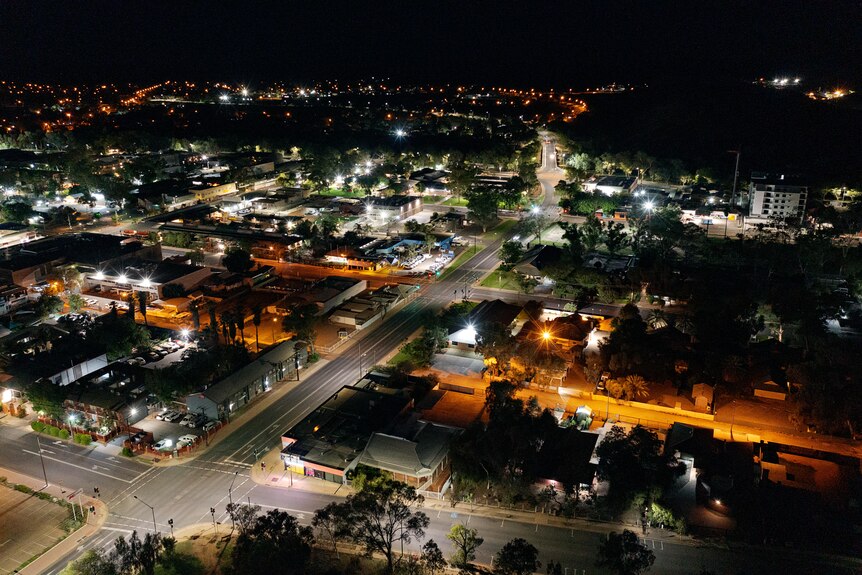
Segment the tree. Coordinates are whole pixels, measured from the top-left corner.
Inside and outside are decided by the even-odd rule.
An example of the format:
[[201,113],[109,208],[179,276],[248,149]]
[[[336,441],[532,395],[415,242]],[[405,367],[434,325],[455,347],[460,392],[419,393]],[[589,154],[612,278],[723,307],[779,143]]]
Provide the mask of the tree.
[[584,246],[578,226],[573,223],[561,222],[559,224],[563,231],[562,237],[566,242],[567,251],[572,264],[579,265],[582,261],[584,250]]
[[639,541],[637,534],[629,530],[624,530],[621,534],[616,532],[610,533],[605,541],[604,537],[600,543],[596,566],[609,568],[618,575],[638,575],[649,570],[655,561],[655,554]]
[[466,166],[461,163],[452,167],[449,177],[449,189],[459,198],[467,194],[468,190],[470,190],[478,174],[478,170],[470,166]]
[[201,266],[205,263],[205,255],[203,251],[199,249],[196,249],[189,252],[188,254],[191,265]]
[[81,295],[76,293],[72,293],[74,294],[69,295],[67,302],[69,306],[71,312],[76,313],[81,310],[84,306],[84,301]]
[[484,542],[483,538],[479,537],[476,529],[466,527],[462,524],[457,524],[452,526],[446,537],[451,541],[455,551],[451,559],[454,565],[460,567],[467,567],[475,558],[476,551]]
[[143,317],[146,326],[148,326],[147,317],[147,307],[149,299],[149,292],[141,291],[137,291],[137,298],[139,310]]
[[136,297],[134,291],[129,291],[126,296],[127,310],[126,317],[131,323],[135,323],[135,313]]
[[381,482],[375,482],[375,489],[363,490],[349,497],[341,505],[350,527],[350,538],[356,543],[363,546],[367,554],[380,553],[385,557],[387,562],[386,573],[392,574],[395,560],[393,546],[399,543],[403,553],[403,545],[411,542],[413,538],[421,539],[431,521],[425,513],[412,509],[423,504],[424,497],[418,494],[414,488],[403,483],[388,479]]
[[53,419],[60,420],[63,415],[65,410],[63,406],[67,394],[63,387],[56,385],[48,379],[38,379],[26,383],[26,393],[27,397],[32,404],[35,411],[44,413]]
[[284,318],[282,324],[284,331],[295,334],[296,339],[307,342],[311,347],[312,353],[314,353],[314,341],[316,337],[316,327],[319,320],[318,311],[318,307],[314,304],[310,303],[293,307]]
[[500,258],[505,265],[510,266],[515,264],[522,259],[524,251],[523,246],[520,241],[512,240],[508,240],[502,244],[500,251]]
[[611,255],[615,255],[621,249],[627,245],[628,241],[628,237],[626,233],[624,224],[618,223],[608,222],[604,236],[604,243]]
[[636,375],[629,375],[622,378],[609,380],[607,383],[607,389],[611,397],[628,401],[649,397],[649,390],[646,382],[643,377]]
[[331,542],[334,551],[338,557],[337,541],[346,538],[350,533],[350,529],[345,516],[342,511],[342,504],[335,502],[331,502],[324,507],[316,511],[312,520],[312,526],[315,528]]
[[468,212],[468,217],[482,226],[483,232],[487,231],[487,226],[497,220],[498,200],[494,189],[487,187],[478,187],[470,190],[466,193]]
[[602,239],[602,226],[598,219],[593,215],[588,215],[584,223],[580,226],[581,238],[583,246],[586,252],[593,252]]
[[227,509],[233,525],[237,527],[240,535],[248,534],[255,525],[261,508],[257,505],[252,506],[239,503],[228,503]]
[[263,308],[259,304],[255,304],[252,308],[252,320],[255,330],[255,336],[256,348],[258,352],[260,351],[259,338],[259,327],[262,321],[262,314]]
[[33,209],[29,202],[17,200],[12,201],[8,201],[0,205],[0,215],[2,215],[4,221],[10,222],[23,223],[27,221],[34,213]]
[[530,575],[536,571],[541,565],[538,559],[538,551],[532,544],[521,538],[515,538],[506,543],[495,556],[493,560],[493,566],[495,574],[504,575]]
[[49,316],[60,313],[63,307],[63,301],[58,296],[43,292],[35,303],[34,306],[34,311],[37,317],[44,320]]
[[432,538],[422,546],[421,562],[430,575],[435,575],[436,573],[445,569],[447,563],[443,554],[436,542]]
[[78,559],[70,563],[61,573],[64,575],[118,575],[117,569],[110,557],[100,550],[91,549],[87,551]]
[[517,274],[517,282],[521,290],[525,294],[532,293],[533,289],[537,286],[539,282],[534,277],[522,274]]
[[239,247],[233,247],[228,249],[222,259],[222,263],[228,271],[236,273],[244,273],[250,270],[254,267],[254,262],[249,252]]
[[200,320],[200,311],[198,306],[198,302],[195,300],[190,303],[190,310],[192,321],[193,326],[195,331],[199,332],[201,327]]
[[230,572],[238,574],[267,575],[273,573],[273,569],[288,575],[303,575],[307,572],[306,567],[311,555],[311,546],[314,540],[312,528],[300,526],[296,518],[286,512],[276,509],[272,509],[264,515],[257,517],[245,532],[241,532],[238,536],[231,555],[231,565]]

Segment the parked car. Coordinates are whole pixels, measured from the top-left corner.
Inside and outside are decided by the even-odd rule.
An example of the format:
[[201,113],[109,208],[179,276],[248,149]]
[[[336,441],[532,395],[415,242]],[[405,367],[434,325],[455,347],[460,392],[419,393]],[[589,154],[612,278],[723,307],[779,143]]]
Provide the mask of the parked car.
[[166,409],[156,415],[154,419],[162,421],[170,421],[170,417],[172,417],[176,412],[173,410]]
[[166,438],[156,442],[153,446],[153,448],[158,451],[162,451],[172,449],[173,444],[172,440]]
[[197,417],[193,414],[185,414],[180,421],[179,420],[180,425],[192,427]]
[[175,423],[179,421],[185,417],[185,414],[181,412],[175,412],[173,416],[167,420],[170,422]]
[[213,420],[210,420],[202,426],[202,430],[207,432],[211,431],[217,427],[218,426],[218,422]]
[[197,436],[191,434],[187,434],[180,437],[177,441],[177,448],[180,448],[192,445],[197,441]]

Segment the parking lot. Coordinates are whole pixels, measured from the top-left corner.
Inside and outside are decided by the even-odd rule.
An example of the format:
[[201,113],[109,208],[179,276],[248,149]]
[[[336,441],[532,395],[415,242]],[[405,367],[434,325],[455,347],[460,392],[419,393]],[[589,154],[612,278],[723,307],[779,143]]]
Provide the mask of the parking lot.
[[137,365],[151,369],[161,369],[181,360],[184,353],[193,349],[197,349],[196,344],[190,342],[169,340],[156,345],[151,351],[143,351],[130,357],[125,360],[127,363]]

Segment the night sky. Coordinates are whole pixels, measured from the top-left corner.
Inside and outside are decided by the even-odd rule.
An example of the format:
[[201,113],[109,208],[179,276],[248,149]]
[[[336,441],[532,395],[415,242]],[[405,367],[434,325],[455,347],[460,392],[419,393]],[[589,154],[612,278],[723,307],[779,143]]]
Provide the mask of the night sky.
[[465,0],[344,2],[332,1],[282,2],[90,1],[55,0],[31,2],[19,1],[0,2],[0,78],[46,81],[143,81],[185,78],[249,82],[275,79],[300,80],[386,76],[409,81],[441,81],[582,87],[610,81],[630,82],[710,77],[747,78],[780,74],[800,75],[826,83],[857,81],[862,67],[862,5],[859,1],[733,0],[708,2],[641,0],[628,2],[611,0],[543,2],[532,0],[517,2]]

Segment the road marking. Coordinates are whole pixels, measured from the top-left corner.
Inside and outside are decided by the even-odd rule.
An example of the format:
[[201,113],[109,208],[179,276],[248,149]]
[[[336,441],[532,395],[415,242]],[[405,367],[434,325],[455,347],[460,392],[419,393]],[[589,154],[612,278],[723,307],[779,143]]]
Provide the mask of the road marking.
[[102,529],[110,531],[120,532],[128,534],[131,534],[133,531],[129,529],[112,527],[103,524]]
[[[129,484],[130,484],[135,480],[126,480],[112,475],[71,463],[55,458],[47,456],[43,456],[44,458],[63,464],[67,465],[86,471],[123,482]],[[23,452],[34,455],[40,455],[39,453],[24,449],[22,449]]]

